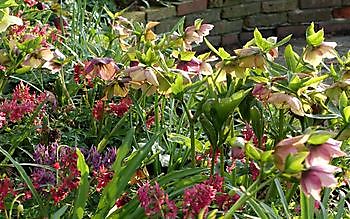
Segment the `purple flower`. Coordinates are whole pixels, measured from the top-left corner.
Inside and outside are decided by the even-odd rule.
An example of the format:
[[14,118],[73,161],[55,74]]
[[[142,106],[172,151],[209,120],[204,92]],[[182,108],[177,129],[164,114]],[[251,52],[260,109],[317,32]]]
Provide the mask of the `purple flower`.
[[115,147],[111,148],[108,148],[106,152],[103,154],[102,154],[99,152],[97,150],[95,146],[94,146],[87,152],[86,156],[87,156],[86,160],[87,164],[93,166],[93,168],[96,172],[97,171],[99,170],[101,166],[103,166],[108,169],[109,168],[111,167],[114,162],[116,158],[116,149]]
[[47,146],[39,144],[34,151],[33,156],[35,163],[39,164],[52,165],[56,160],[57,150],[58,146],[57,143],[54,143]]
[[340,170],[340,169],[334,166],[326,164],[325,164],[321,166],[312,166],[307,170],[302,173],[301,182],[301,186],[302,190],[305,194],[305,195],[314,197],[316,201],[317,200],[320,201],[321,199],[320,194],[322,187],[332,187],[337,185],[337,181],[335,177],[334,178],[334,173]]
[[345,154],[340,148],[341,142],[333,139],[329,139],[323,144],[319,145],[311,146],[309,155],[306,159],[306,165],[309,166],[313,166],[327,164],[329,163],[331,159],[337,157],[346,156],[346,152]]

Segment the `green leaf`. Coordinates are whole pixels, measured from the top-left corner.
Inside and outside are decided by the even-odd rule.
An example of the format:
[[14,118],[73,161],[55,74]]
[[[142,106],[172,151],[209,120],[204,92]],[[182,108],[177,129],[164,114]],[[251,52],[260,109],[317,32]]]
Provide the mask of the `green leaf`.
[[343,111],[344,117],[345,122],[348,123],[350,122],[350,106],[346,106],[348,107],[345,107]]
[[315,34],[314,27],[314,22],[311,22],[311,23],[306,30],[306,37],[308,37],[314,34]]
[[127,133],[123,141],[122,145],[118,148],[117,153],[116,159],[112,167],[115,173],[119,172],[122,166],[122,163],[124,159],[131,149],[132,140],[133,140],[135,132],[135,128],[131,128]]
[[273,46],[275,47],[279,47],[285,44],[290,41],[290,40],[292,36],[292,34],[288,35],[288,36],[284,38],[280,41]]
[[265,162],[272,161],[273,161],[273,157],[272,155],[274,151],[272,150],[268,150],[270,151],[263,151],[261,155],[261,161]]
[[263,51],[268,52],[272,47],[273,49],[274,43],[271,42],[262,37],[262,35],[257,28],[255,28],[254,33],[254,39],[257,46]]
[[255,147],[254,147],[252,143],[249,142],[245,144],[245,149],[246,155],[256,161],[257,161],[261,160],[261,156],[262,152],[261,150]]
[[50,219],[59,219],[64,215],[68,208],[68,205],[65,205],[58,210],[52,215],[51,214]]
[[261,144],[261,140],[263,136],[264,130],[264,120],[263,115],[261,111],[257,106],[253,106],[250,110],[250,118],[252,122],[252,127],[256,136],[259,141],[259,145]]
[[[191,147],[191,141],[189,137],[179,134],[175,133],[171,133],[169,134],[168,135],[168,140],[171,142],[179,143],[180,145],[184,145],[188,147]],[[195,146],[196,152],[204,152],[206,148],[205,147],[199,140],[195,139]]]
[[0,3],[0,9],[4,9],[9,7],[18,6],[18,5],[15,0],[1,0]]
[[328,132],[324,131],[317,131],[313,133],[312,133],[307,142],[310,144],[317,145],[323,144],[324,143],[331,137],[333,136]]
[[248,200],[247,201],[252,208],[255,212],[259,218],[260,219],[268,219],[270,218],[266,215],[265,211],[262,206],[258,205],[260,204],[252,198]]
[[175,80],[174,84],[171,85],[171,90],[174,95],[178,95],[178,94],[182,93],[186,85],[184,85],[183,80],[183,76],[181,75],[177,75]]
[[214,53],[220,57],[220,52],[207,40],[204,36],[204,40],[209,49],[214,52]]
[[288,69],[291,70],[293,72],[295,72],[298,64],[299,57],[293,50],[292,46],[289,43],[288,47],[287,45],[284,52],[284,56]]
[[339,98],[339,107],[340,111],[343,111],[344,108],[348,106],[348,98],[345,91],[343,91]]
[[179,53],[179,57],[181,61],[191,61],[194,56],[196,52],[188,51],[182,51]]
[[212,106],[215,110],[216,114],[215,117],[216,115],[215,121],[216,119],[220,125],[224,124],[227,120],[229,116],[233,113],[236,108],[247,95],[250,91],[252,89],[247,89],[249,90],[241,90],[235,93],[230,97],[223,98],[218,100],[218,103],[213,106]]
[[314,31],[314,23],[311,23],[309,27],[307,28],[306,35],[306,40],[308,45],[315,47],[321,45],[324,41],[324,32],[323,28],[317,32]]
[[[143,160],[147,157],[150,151],[152,146],[161,134],[153,136],[143,147],[139,149],[131,159],[129,159],[125,166],[124,166],[114,174],[113,178],[104,189],[97,208],[96,213],[93,217],[95,219],[104,219],[107,215],[109,211],[114,205],[116,199],[122,195],[128,185],[129,181],[136,171],[141,165]],[[118,152],[116,156],[119,156]]]
[[222,60],[229,59],[231,56],[229,53],[224,50],[225,49],[221,47],[218,49],[219,55]]
[[80,184],[78,190],[78,191],[74,204],[73,213],[73,217],[74,219],[79,218],[77,219],[82,219],[84,215],[84,210],[86,203],[87,200],[89,196],[89,190],[90,186],[89,179],[89,168],[85,161],[84,157],[80,150],[77,147],[76,152],[78,156],[77,165],[78,170],[79,170],[81,175],[80,180]]
[[278,193],[280,197],[280,199],[282,203],[283,208],[287,219],[290,218],[289,210],[288,209],[288,205],[285,194],[284,193],[283,189],[278,179],[276,177],[274,180]]
[[299,173],[304,169],[304,167],[303,163],[307,156],[308,156],[309,152],[299,152],[299,153],[292,155],[288,155],[285,164],[285,172],[288,173],[292,174]]

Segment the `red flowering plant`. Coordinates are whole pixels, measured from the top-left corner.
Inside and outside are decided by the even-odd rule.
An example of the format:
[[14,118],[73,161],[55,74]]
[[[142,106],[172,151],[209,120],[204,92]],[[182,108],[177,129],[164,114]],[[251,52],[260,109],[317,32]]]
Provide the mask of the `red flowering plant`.
[[[349,189],[349,163],[348,154],[350,113],[348,76],[350,69],[350,53],[342,57],[336,52],[337,44],[324,41],[324,30],[316,31],[312,23],[306,30],[306,45],[301,55],[296,52],[290,44],[286,46],[282,55],[286,65],[282,63],[278,48],[288,42],[290,38],[263,37],[257,28],[253,33],[254,37],[241,48],[230,50],[212,45],[207,37],[216,27],[198,18],[192,25],[185,27],[185,18],[180,19],[174,28],[165,33],[156,34],[165,27],[161,21],[149,21],[145,24],[128,20],[126,11],[116,12],[113,3],[98,7],[103,3],[88,1],[18,1],[6,0],[0,2],[0,94],[0,217],[10,218],[16,215],[31,218],[65,217],[70,218],[230,218],[238,217],[282,218],[345,217],[350,212],[346,207]],[[301,210],[292,210],[299,205]]]

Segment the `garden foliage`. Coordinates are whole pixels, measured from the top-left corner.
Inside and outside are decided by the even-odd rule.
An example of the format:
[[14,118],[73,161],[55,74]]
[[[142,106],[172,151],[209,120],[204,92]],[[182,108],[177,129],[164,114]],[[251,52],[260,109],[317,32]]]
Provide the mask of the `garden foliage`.
[[232,51],[214,47],[206,38],[215,27],[198,19],[192,26],[184,27],[184,17],[168,33],[156,34],[152,30],[159,22],[139,23],[129,21],[118,12],[80,0],[66,2],[26,0],[20,1],[0,0],[0,161],[0,212],[1,218],[191,218],[290,218],[298,216],[302,218],[349,218],[349,166],[350,108],[349,95],[350,53],[339,55],[336,50],[337,43],[325,41],[323,29],[316,31],[312,22],[306,31],[306,46],[298,53],[289,42],[291,35],[283,39],[272,37],[264,38],[257,28],[254,32],[254,37],[241,48]]

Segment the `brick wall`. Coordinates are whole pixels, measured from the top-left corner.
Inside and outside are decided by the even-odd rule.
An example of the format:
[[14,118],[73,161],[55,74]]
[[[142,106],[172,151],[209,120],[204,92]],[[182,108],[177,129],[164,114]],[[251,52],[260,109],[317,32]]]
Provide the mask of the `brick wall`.
[[126,13],[125,16],[131,19],[144,22],[151,21],[161,21],[160,25],[156,26],[155,30],[159,33],[169,31],[177,22],[182,16],[186,16],[185,25],[192,25],[195,19],[200,18],[204,19],[204,23],[210,23],[216,25],[208,39],[216,46],[239,46],[243,44],[252,37],[252,33],[255,27],[258,27],[265,36],[274,35],[274,36],[283,37],[291,33],[296,37],[304,36],[306,28],[311,21],[314,21],[318,27],[324,27],[326,33],[333,34],[350,34],[350,0],[184,0],[180,2],[174,2],[171,7],[154,8],[139,12],[134,12]]

